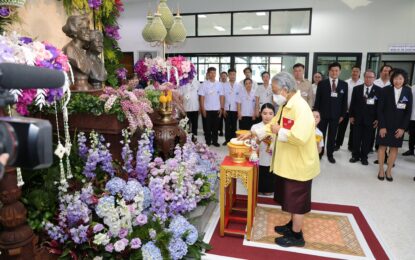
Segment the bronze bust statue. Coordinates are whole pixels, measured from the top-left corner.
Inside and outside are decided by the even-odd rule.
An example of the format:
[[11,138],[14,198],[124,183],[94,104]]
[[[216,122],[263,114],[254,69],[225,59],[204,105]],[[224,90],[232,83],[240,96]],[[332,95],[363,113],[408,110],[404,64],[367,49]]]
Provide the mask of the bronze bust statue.
[[95,89],[100,89],[104,86],[102,83],[106,81],[107,77],[107,72],[101,58],[99,56],[103,51],[103,35],[101,31],[95,30],[90,31],[90,41],[88,49],[87,54],[91,62],[90,72],[89,76],[89,80]]
[[86,52],[86,48],[88,48],[90,40],[89,18],[85,15],[75,15],[68,17],[66,24],[62,28],[63,32],[72,39],[68,44],[63,47],[63,51],[68,57],[70,63],[72,67],[74,74],[75,81],[73,87],[72,85],[73,90],[84,91],[93,89],[91,85],[88,82],[88,78],[91,71],[91,61]]

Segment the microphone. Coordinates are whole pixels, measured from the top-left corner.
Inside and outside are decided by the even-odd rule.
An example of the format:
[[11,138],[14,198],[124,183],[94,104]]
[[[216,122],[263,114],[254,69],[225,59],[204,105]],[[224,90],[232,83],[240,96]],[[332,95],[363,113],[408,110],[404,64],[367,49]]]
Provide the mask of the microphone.
[[45,68],[40,68],[21,64],[7,63],[0,63],[0,88],[7,89],[26,89],[59,88],[64,86],[65,80],[65,76],[64,72]]

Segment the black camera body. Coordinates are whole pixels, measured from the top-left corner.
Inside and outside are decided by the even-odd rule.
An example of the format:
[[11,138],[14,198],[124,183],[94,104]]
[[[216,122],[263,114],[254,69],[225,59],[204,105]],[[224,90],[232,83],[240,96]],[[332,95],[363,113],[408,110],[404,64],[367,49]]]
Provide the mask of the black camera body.
[[[52,139],[52,127],[49,121],[34,118],[20,117],[0,117],[0,154],[9,153],[9,159],[7,165],[29,169],[41,169],[49,167],[53,162]],[[63,86],[65,82],[65,73],[59,71],[18,64],[0,63],[0,106],[10,105],[14,103],[14,99],[7,89],[59,88]],[[0,173],[0,180],[2,177],[2,173]]]

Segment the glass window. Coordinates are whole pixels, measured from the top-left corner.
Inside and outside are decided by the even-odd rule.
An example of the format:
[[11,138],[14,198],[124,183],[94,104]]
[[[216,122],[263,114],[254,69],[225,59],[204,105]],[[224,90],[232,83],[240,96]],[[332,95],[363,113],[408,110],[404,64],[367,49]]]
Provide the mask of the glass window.
[[187,36],[196,36],[196,27],[195,23],[196,19],[195,15],[183,15],[182,18],[185,29],[186,27]]
[[270,57],[270,63],[281,63],[282,61],[282,57]]
[[324,76],[328,77],[328,65],[334,62],[339,62],[341,66],[341,73],[339,79],[346,80],[351,77],[351,73],[352,67],[356,65],[361,66],[361,53],[355,53],[345,54],[343,53],[335,54],[315,53],[314,60],[314,64],[313,73],[317,72],[321,72]]
[[247,35],[264,34],[268,34],[269,30],[269,11],[261,11],[257,12],[249,12],[233,13],[233,35]]
[[231,35],[231,14],[229,13],[225,13],[223,14],[199,14],[198,17],[198,36],[208,36],[227,35]]
[[300,63],[304,65],[305,65],[305,70],[307,70],[308,69],[306,64],[305,63],[305,57],[299,56],[282,56],[282,70],[288,72],[292,74],[293,72],[293,67],[296,63]]
[[311,10],[291,10],[287,11],[271,11],[271,34],[310,34],[310,20]]

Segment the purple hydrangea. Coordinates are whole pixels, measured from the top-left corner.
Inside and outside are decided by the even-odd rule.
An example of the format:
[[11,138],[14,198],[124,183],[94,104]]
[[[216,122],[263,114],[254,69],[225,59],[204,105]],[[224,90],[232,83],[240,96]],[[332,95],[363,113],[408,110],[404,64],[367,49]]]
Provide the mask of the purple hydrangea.
[[83,174],[88,178],[91,179],[95,177],[97,175],[93,172],[96,170],[97,164],[98,164],[100,160],[99,153],[97,150],[90,149],[89,152],[85,166],[83,170]]
[[142,256],[144,260],[163,260],[160,249],[153,243],[155,242],[150,241],[142,246],[141,251],[142,249]]
[[102,4],[102,0],[88,0],[88,3],[89,7],[95,10],[98,10]]
[[62,227],[53,225],[49,221],[45,226],[45,230],[46,230],[48,234],[51,239],[63,244],[68,238],[67,234],[65,232]]
[[174,260],[182,259],[187,253],[187,244],[181,239],[171,239],[171,240],[168,246],[168,250],[170,254],[170,257]]
[[147,187],[143,187],[144,196],[143,209],[146,209],[150,207],[151,205],[151,192],[149,188]]
[[120,68],[116,70],[116,72],[118,79],[122,80],[126,80],[127,78],[127,72],[128,72],[126,68]]
[[109,191],[112,195],[116,195],[117,193],[121,192],[125,189],[126,185],[126,182],[122,179],[118,177],[115,177],[108,181],[105,187],[105,189]]
[[107,37],[112,38],[115,40],[120,40],[121,38],[119,34],[119,26],[115,25],[111,26],[112,25],[107,25],[104,30]]
[[89,222],[90,208],[89,210],[88,205],[87,205],[80,200],[76,200],[68,204],[67,209],[67,219],[69,226],[74,226],[81,222],[85,223]]
[[81,225],[76,228],[72,228],[69,230],[73,241],[77,244],[81,244],[87,241],[88,240],[87,233],[89,227],[87,226]]
[[157,178],[154,178],[150,180],[150,182],[149,186],[151,193],[151,210],[155,215],[155,216],[160,218],[164,222],[167,218],[167,206],[164,196],[164,189],[163,185],[164,185],[162,180]]

